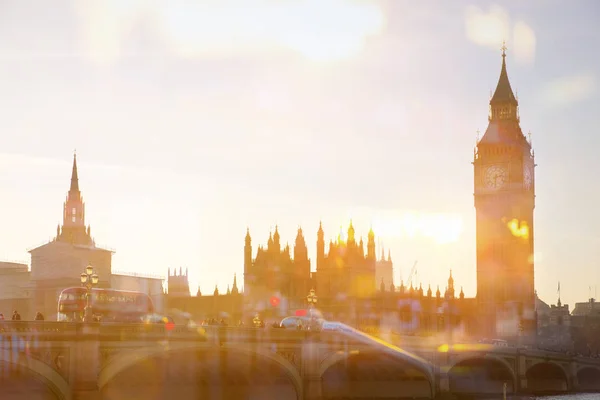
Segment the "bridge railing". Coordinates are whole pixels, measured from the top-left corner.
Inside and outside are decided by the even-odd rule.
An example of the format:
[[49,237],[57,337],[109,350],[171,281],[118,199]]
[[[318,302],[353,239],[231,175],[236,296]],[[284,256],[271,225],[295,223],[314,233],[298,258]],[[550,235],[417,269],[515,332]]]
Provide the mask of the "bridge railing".
[[34,321],[0,321],[0,334],[38,333],[54,333],[63,335],[66,334],[75,334],[78,329],[78,324],[74,323],[60,322]]
[[43,321],[0,321],[0,336],[31,336],[43,337],[48,340],[65,340],[81,338],[91,335],[105,341],[144,340],[162,340],[183,341],[196,340],[203,341],[249,343],[262,343],[267,342],[283,344],[287,343],[292,344],[307,340],[327,344],[338,344],[343,343],[350,344],[359,342],[338,332],[323,332],[265,328],[213,326],[197,327],[189,327],[180,325],[168,326],[162,324],[82,323]]
[[[248,344],[253,343],[264,343],[293,344],[307,340],[326,345],[353,345],[362,343],[360,338],[335,331],[302,331],[283,329],[244,327],[213,326],[191,327],[181,325],[169,326],[162,324],[82,323],[47,321],[0,321],[0,336],[19,336],[34,337],[45,340],[71,340],[90,336],[105,341],[114,341],[135,340],[206,341],[223,344],[227,342]],[[505,353],[519,353],[529,356],[568,360],[574,359],[596,364],[600,364],[600,358],[588,357],[550,352],[538,349],[492,348],[479,349],[479,351]],[[454,352],[460,350],[455,346],[448,350]],[[468,347],[465,351],[477,351]]]
[[580,365],[595,365],[600,366],[600,358],[596,357],[590,357],[580,356],[578,355],[574,357]]
[[298,331],[294,330],[265,328],[241,327],[212,326],[196,327],[176,326],[170,329],[160,324],[107,324],[98,326],[99,333],[103,340],[138,340],[163,338],[174,341],[203,340],[222,344],[228,342],[242,343],[247,344],[268,342],[282,344],[294,344],[308,340],[325,344],[338,343],[342,342],[349,343],[359,342],[351,340],[337,332]]

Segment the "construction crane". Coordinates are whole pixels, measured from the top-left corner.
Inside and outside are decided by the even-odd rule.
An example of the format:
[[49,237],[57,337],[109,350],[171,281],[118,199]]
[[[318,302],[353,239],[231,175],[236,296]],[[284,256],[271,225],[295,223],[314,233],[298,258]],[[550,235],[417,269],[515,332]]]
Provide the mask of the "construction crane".
[[416,260],[413,265],[410,272],[408,279],[408,282],[415,287],[413,284],[413,279],[417,277],[418,273],[416,266],[417,267],[418,260]]
[[[416,277],[417,273],[416,264],[417,266],[418,260],[416,260],[413,265],[410,272],[408,277],[407,284],[412,283],[413,276],[414,277]],[[399,269],[400,281],[403,282],[402,269]]]

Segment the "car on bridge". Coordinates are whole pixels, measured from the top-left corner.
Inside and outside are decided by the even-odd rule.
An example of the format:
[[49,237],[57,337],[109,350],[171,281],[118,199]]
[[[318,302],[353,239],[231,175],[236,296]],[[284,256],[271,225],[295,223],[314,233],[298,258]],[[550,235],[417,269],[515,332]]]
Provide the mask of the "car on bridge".
[[305,330],[322,330],[323,326],[326,322],[320,318],[312,318],[304,316],[291,316],[285,318],[280,322],[279,327],[284,329]]

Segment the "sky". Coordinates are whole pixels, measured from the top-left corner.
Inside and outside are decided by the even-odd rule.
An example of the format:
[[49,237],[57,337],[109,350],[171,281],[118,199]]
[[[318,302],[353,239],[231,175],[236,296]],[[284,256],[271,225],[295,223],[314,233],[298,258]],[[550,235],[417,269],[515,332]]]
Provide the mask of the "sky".
[[113,270],[165,276],[172,267],[189,268],[192,291],[212,292],[216,284],[222,292],[243,269],[243,242],[249,227],[255,251],[278,225],[283,242],[293,243],[299,225],[304,231],[311,259],[315,260],[317,228],[322,220],[326,238],[336,238],[352,219],[358,237],[374,228],[379,246],[391,251],[397,284],[417,261],[417,281],[444,289],[450,270],[468,297],[476,294],[473,151],[478,131],[486,130],[490,91],[494,89],[500,72],[502,40],[506,40],[508,74],[519,99],[522,130],[531,133],[536,156],[535,275],[537,292],[544,301],[555,304],[560,280],[562,303],[585,302],[600,284],[599,190],[594,171],[600,170],[598,125],[600,49],[600,2],[579,0],[565,8],[559,0],[502,1],[437,1],[247,0],[243,1],[143,0],[68,1],[0,0],[0,260],[30,261],[27,251],[51,239],[62,217],[62,204],[68,191],[73,151],[77,151],[80,185],[86,204],[86,218],[97,244],[114,250]]

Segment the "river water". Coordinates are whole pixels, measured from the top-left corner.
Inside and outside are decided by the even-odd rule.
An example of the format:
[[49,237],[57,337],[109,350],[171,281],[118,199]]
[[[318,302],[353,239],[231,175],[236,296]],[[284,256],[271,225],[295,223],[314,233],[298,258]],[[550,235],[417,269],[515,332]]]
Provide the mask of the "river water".
[[514,400],[600,400],[600,393],[593,393],[591,394],[571,394],[565,395],[543,396],[514,396],[516,397],[507,396],[507,399]]

